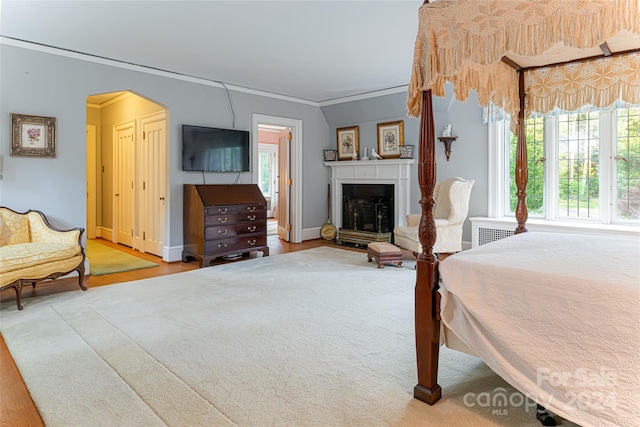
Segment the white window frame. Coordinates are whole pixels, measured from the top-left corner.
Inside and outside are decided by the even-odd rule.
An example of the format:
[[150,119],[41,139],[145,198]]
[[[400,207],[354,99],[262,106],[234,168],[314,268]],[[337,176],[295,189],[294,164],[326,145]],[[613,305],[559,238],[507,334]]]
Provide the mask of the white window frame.
[[[545,222],[563,224],[572,223],[579,227],[583,226],[589,228],[604,226],[629,226],[635,229],[640,225],[638,221],[616,219],[617,194],[615,188],[616,169],[613,150],[617,143],[617,118],[613,110],[600,110],[600,117],[599,200],[599,218],[590,219],[578,218],[556,218],[557,204],[557,193],[559,178],[557,171],[558,154],[558,117],[554,115],[545,116],[545,182],[544,217],[529,215],[533,221],[541,220]],[[509,208],[508,151],[508,146],[510,139],[509,121],[503,120],[489,121],[488,126],[489,153],[488,168],[488,217],[493,218],[513,219],[516,214],[508,212]]]

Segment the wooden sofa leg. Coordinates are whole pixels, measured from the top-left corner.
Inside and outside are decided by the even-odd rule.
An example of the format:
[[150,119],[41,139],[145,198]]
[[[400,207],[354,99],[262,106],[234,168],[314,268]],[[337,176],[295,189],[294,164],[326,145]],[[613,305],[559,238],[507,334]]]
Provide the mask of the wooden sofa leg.
[[83,283],[84,277],[84,261],[83,264],[82,268],[80,268],[78,269],[79,277],[79,284],[80,288],[84,291],[88,289],[86,287]]
[[23,310],[23,306],[21,304],[21,296],[22,284],[19,280],[19,282],[15,284],[12,286],[14,289],[16,293],[16,300],[17,306],[19,310]]

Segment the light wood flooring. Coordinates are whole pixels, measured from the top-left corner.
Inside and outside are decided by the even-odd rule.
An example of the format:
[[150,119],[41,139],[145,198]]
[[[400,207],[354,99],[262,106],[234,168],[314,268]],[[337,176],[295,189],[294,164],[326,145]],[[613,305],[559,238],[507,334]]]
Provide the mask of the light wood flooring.
[[[37,410],[1,335],[0,336],[0,426],[4,427],[43,426],[43,422]],[[165,263],[158,257],[132,250],[121,245],[114,244],[105,240],[99,240],[103,243],[137,256],[160,264],[160,266],[127,272],[98,276],[85,276],[85,284],[88,288],[177,273],[198,268],[198,264],[195,260],[188,263],[178,262]],[[29,310],[29,297],[65,292],[80,292],[77,277],[43,282],[37,285],[34,290],[31,286],[24,287],[22,295],[24,310]],[[270,255],[292,252],[322,246],[335,246],[333,242],[320,239],[307,241],[297,244],[284,242],[276,236],[268,236],[268,244],[270,251]],[[15,301],[15,294],[13,289],[7,289],[0,292],[0,301]],[[230,262],[244,262],[217,260],[210,263],[213,265]],[[253,252],[250,257],[261,256],[261,253]],[[351,249],[362,252],[367,252],[362,249]],[[412,254],[404,254],[410,258]]]

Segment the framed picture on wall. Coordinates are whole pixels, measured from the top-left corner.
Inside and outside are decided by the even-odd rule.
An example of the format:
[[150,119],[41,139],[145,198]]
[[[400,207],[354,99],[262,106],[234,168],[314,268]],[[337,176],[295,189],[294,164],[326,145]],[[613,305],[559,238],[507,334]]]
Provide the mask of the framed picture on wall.
[[11,113],[11,148],[10,155],[18,157],[56,157],[56,118],[50,117],[35,116]]
[[383,158],[399,158],[401,153],[399,147],[404,145],[404,137],[403,120],[391,122],[381,123],[377,124],[378,132],[378,154]]
[[358,135],[359,127],[357,126],[338,128],[337,133],[338,160],[353,160],[353,155],[359,153],[359,133]]

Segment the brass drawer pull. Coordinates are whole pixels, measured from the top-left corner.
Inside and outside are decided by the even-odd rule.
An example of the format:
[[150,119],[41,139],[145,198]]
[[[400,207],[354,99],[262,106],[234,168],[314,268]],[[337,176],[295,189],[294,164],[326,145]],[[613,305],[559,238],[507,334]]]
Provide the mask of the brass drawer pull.
[[251,212],[255,211],[256,207],[254,206],[250,206],[252,207],[247,207],[247,210]]
[[218,248],[225,248],[227,247],[227,243],[218,243]]
[[218,234],[223,234],[223,235],[227,234],[227,229],[219,229],[218,232]]
[[223,218],[218,218],[218,221],[221,223],[226,223],[228,219],[229,218],[225,217]]
[[250,240],[248,240],[248,244],[252,246],[256,244],[257,241],[254,239]]
[[221,209],[219,207],[218,212],[220,214],[226,214],[228,209],[227,208]]
[[248,219],[252,221],[256,219],[256,215],[252,215],[248,216]]
[[255,226],[251,226],[247,227],[247,228],[249,232],[253,232],[255,231],[257,227]]

